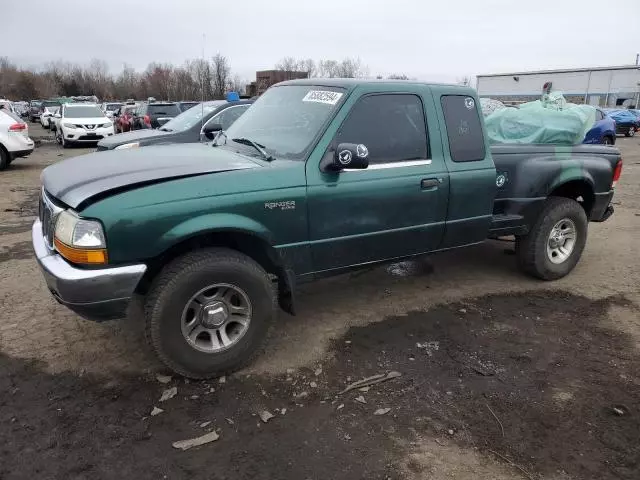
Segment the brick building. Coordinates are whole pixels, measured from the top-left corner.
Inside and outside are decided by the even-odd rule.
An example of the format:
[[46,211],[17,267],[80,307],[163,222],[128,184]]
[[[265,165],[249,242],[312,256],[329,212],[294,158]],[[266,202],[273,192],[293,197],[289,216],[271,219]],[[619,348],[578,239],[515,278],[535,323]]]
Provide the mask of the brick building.
[[248,84],[246,88],[246,95],[250,97],[260,95],[266,91],[271,86],[277,83],[288,80],[308,78],[308,72],[296,71],[272,70],[268,70],[264,71],[256,71],[256,80]]

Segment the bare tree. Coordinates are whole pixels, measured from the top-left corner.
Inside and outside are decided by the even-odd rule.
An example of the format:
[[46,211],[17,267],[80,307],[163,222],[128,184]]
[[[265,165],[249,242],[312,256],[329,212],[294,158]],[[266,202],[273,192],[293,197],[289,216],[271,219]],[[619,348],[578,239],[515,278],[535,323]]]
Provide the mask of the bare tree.
[[173,66],[169,64],[150,63],[144,75],[147,86],[146,96],[152,96],[159,99],[167,100],[171,100],[171,85]]
[[[316,65],[314,60],[309,58],[307,59],[296,59],[292,57],[284,57],[275,65],[275,69],[288,73],[297,72],[306,72],[308,77],[316,76]],[[285,76],[289,79],[294,78],[293,75]]]
[[391,74],[393,75],[389,75],[387,78],[391,80],[409,80],[409,78],[407,75],[403,74]]
[[360,78],[364,77],[368,75],[368,67],[364,66],[359,58],[355,59],[351,58],[344,58],[338,65],[338,77],[345,78]]
[[115,98],[124,99],[137,97],[137,89],[140,83],[140,80],[139,76],[131,66],[125,64],[121,73],[114,81],[114,94]]
[[318,63],[318,76],[323,77],[333,78],[334,77],[338,77],[338,62],[334,60],[320,60]]
[[231,70],[227,58],[218,52],[212,59],[213,79],[213,97],[217,99],[223,99],[230,83]]
[[188,63],[187,69],[197,85],[197,90],[194,99],[208,98],[206,99],[213,98],[213,85],[214,85],[211,65],[210,63],[200,59],[196,59]]
[[246,87],[247,82],[243,80],[240,76],[236,74],[230,82],[229,85],[229,90],[234,92],[238,92],[239,93],[244,91]]
[[309,78],[316,77],[318,72],[317,73],[317,68],[316,63],[313,59],[309,58],[306,59],[301,61],[300,68],[301,66],[301,71],[307,72]]
[[85,73],[86,84],[91,85],[91,91],[87,92],[87,94],[92,94],[97,96],[100,98],[111,98],[113,95],[113,80],[109,74],[107,63],[103,60],[93,59]]

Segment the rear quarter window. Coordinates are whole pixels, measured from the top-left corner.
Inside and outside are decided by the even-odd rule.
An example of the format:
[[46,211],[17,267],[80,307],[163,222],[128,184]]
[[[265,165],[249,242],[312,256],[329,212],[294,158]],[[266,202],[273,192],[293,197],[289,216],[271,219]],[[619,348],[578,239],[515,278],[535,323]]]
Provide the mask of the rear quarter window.
[[452,160],[456,162],[462,162],[479,161],[485,159],[485,145],[481,122],[476,105],[476,101],[472,97],[463,95],[446,95],[441,97],[441,103],[443,111],[449,144],[450,155]]

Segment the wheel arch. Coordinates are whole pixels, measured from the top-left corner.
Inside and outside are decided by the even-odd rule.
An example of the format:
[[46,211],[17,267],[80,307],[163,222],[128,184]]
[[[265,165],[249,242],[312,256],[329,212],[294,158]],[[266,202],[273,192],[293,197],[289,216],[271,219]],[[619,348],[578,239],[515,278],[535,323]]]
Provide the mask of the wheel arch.
[[595,191],[593,181],[586,177],[569,179],[554,184],[547,196],[550,197],[560,197],[569,198],[577,201],[583,208],[589,219],[595,200]]
[[268,274],[272,275],[277,279],[278,287],[278,300],[281,308],[291,314],[295,314],[293,301],[294,297],[295,278],[291,269],[289,269],[278,252],[273,246],[265,232],[261,232],[237,227],[224,227],[222,228],[208,229],[192,232],[188,235],[179,237],[179,239],[153,257],[147,260],[147,270],[137,289],[137,293],[144,294],[148,291],[155,277],[159,274],[163,267],[173,260],[191,251],[200,249],[213,247],[228,248],[244,254],[256,261]]

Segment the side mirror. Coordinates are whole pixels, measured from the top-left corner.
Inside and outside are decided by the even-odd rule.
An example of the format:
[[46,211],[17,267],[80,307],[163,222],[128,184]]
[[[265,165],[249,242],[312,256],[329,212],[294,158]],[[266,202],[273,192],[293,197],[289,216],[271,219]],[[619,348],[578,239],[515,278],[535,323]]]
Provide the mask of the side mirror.
[[61,118],[61,115],[59,113],[55,113],[57,114],[54,114],[54,118],[59,118],[57,119]]
[[337,172],[346,169],[366,169],[369,164],[369,153],[367,148],[364,144],[340,143],[331,156],[327,156],[321,164],[322,171],[330,171]]
[[217,123],[213,123],[208,125],[204,128],[203,133],[206,138],[212,141],[215,137],[216,132],[222,131],[223,129],[221,124]]

